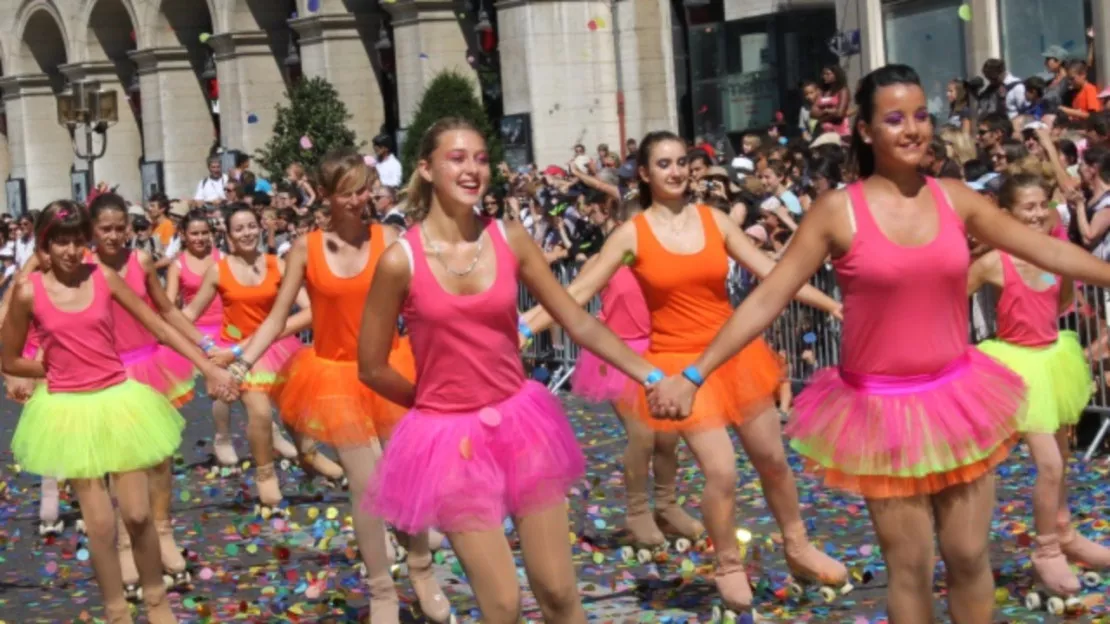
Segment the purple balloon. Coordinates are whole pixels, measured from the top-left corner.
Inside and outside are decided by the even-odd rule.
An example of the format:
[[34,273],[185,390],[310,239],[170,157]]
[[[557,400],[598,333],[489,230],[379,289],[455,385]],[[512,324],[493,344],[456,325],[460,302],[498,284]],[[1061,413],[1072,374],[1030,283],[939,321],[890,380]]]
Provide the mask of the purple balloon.
[[315,12],[319,10],[320,6],[320,0],[308,0],[307,8],[311,12]]
[[258,123],[259,120],[257,115],[253,113],[249,114],[248,113],[247,120],[248,124],[254,124]]

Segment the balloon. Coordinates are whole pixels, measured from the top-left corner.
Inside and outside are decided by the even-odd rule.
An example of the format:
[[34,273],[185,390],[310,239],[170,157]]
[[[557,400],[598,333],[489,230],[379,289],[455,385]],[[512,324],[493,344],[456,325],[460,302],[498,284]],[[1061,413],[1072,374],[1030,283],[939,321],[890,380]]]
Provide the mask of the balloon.
[[968,4],[962,4],[958,9],[958,16],[961,20],[966,21],[971,21],[972,17],[972,13],[971,8]]

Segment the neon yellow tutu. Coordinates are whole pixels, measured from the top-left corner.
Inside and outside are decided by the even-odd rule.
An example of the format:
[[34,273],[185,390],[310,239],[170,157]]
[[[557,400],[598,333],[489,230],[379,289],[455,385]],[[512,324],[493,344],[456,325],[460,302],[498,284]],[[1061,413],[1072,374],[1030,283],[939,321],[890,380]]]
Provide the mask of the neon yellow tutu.
[[144,469],[159,464],[180,447],[185,421],[168,400],[148,386],[132,380],[127,381],[98,391],[50,393],[45,384],[40,384],[24,407],[11,444],[14,456],[24,470],[33,474],[61,479],[100,478],[107,474]]
[[1061,427],[1076,424],[1094,389],[1091,373],[1076,332],[1060,330],[1058,340],[1050,346],[1038,348],[1021,346],[994,339],[979,344],[978,348],[1020,375],[1027,386],[1027,410],[1017,426],[1022,433],[1054,433]]

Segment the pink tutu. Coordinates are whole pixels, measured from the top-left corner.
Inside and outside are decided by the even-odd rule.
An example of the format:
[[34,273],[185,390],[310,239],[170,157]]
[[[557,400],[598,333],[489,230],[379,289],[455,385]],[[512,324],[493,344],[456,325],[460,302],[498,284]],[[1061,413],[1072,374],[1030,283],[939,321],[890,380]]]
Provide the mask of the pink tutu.
[[193,399],[195,384],[195,368],[189,360],[170,348],[156,343],[120,353],[120,357],[128,377],[150,387],[167,398],[176,407],[180,407]]
[[823,476],[827,484],[872,498],[889,498],[933,494],[951,486],[973,482],[1004,460],[1019,436],[1018,425],[1025,406],[1025,385],[1018,375],[976,349],[971,349],[936,374],[903,377],[863,376],[832,369],[820,370],[796,400],[787,432],[793,448],[807,459],[810,469]]
[[[296,334],[274,341],[254,364],[241,385],[241,390],[245,392],[262,392],[269,393],[273,387],[282,381],[281,374],[287,363],[303,346]],[[227,349],[239,343],[223,341],[217,337],[216,343],[220,348]]]
[[364,508],[380,516],[402,532],[415,533],[434,527],[447,532],[481,531],[499,528],[507,516],[523,516],[564,502],[569,486],[584,475],[584,458],[560,402],[543,386],[530,380],[516,394],[496,405],[470,413],[434,414],[411,410],[397,425],[362,503]]
[[[575,394],[589,401],[597,403],[614,401],[625,396],[630,390],[635,391],[639,386],[630,387],[629,379],[626,375],[586,349],[581,349],[571,380],[572,389]],[[643,337],[642,339],[626,340],[626,344],[639,355],[646,353],[651,340]]]

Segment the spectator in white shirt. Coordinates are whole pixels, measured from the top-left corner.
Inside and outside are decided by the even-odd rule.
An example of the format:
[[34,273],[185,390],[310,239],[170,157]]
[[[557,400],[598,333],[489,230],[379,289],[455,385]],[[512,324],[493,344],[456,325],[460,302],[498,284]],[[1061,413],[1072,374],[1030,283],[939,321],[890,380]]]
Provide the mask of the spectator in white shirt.
[[389,135],[381,134],[374,138],[372,142],[373,149],[377,160],[376,169],[382,184],[397,189],[403,184],[403,175],[401,162],[393,155],[393,141]]
[[28,215],[22,215],[18,221],[18,234],[14,239],[14,257],[15,263],[18,268],[22,268],[30,259],[34,255],[35,247],[34,227],[32,218]]
[[202,204],[218,204],[226,201],[225,188],[228,178],[222,171],[221,160],[217,157],[209,157],[208,162],[208,176],[199,182],[194,197],[195,202]]

